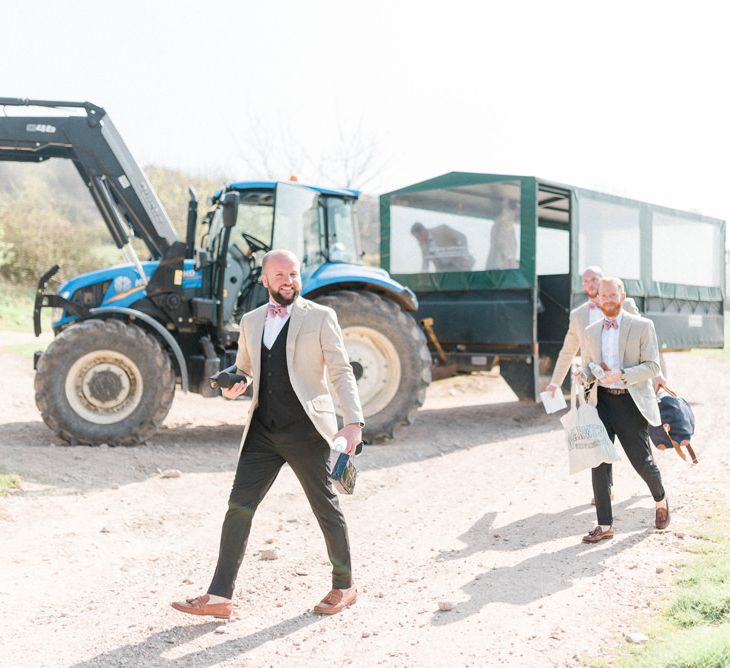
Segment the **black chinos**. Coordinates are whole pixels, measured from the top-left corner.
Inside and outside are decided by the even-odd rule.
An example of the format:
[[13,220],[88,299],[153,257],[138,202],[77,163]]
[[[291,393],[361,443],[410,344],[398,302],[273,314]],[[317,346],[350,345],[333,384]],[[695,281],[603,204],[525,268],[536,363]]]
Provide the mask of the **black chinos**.
[[[605,427],[612,442],[618,437],[624,451],[633,467],[646,483],[655,501],[663,500],[665,495],[660,472],[654,459],[649,440],[648,422],[636,405],[628,392],[617,395],[608,392],[599,385],[597,407],[599,416]],[[612,477],[612,464],[604,463],[592,470],[592,481],[597,513],[597,520],[599,525],[613,525],[612,507],[610,497],[610,488]]]
[[308,417],[291,385],[286,358],[286,341],[289,324],[288,320],[270,349],[262,345],[258,403],[239,461],[222,530],[218,562],[208,593],[232,599],[236,577],[245,552],[254,514],[284,464],[288,463],[301,485],[324,535],[329,558],[332,564],[332,588],[345,589],[352,586],[349,540],[345,519],[330,481],[330,448]]

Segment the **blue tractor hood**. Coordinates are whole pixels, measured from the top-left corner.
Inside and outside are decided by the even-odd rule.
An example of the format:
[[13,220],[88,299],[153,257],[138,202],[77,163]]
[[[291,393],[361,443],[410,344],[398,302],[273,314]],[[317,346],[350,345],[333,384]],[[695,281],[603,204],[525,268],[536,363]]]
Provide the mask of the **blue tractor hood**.
[[367,289],[390,296],[408,311],[417,311],[418,303],[416,296],[411,290],[391,278],[387,271],[377,267],[344,263],[329,262],[310,270],[305,270],[302,277],[303,281],[302,296],[312,298],[321,292],[330,291],[334,288],[351,289]]
[[[95,307],[104,307],[109,306],[130,308],[138,301],[147,297],[146,285],[140,278],[136,268],[133,264],[125,264],[81,274],[64,283],[58,293],[63,298],[72,300],[75,293],[91,286],[106,285],[100,297],[102,301],[89,305]],[[190,259],[185,259],[182,280],[182,288],[193,288],[202,286],[202,271],[194,269],[194,261]],[[146,261],[141,263],[147,282],[159,267],[159,261]],[[75,319],[75,316],[65,312],[60,320],[54,320],[53,326],[57,327]]]

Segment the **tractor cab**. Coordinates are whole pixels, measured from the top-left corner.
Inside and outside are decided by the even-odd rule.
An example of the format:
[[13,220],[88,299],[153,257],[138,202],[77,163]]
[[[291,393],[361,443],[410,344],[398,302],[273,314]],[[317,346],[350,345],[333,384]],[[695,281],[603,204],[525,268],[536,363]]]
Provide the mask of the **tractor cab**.
[[[267,294],[260,281],[262,256],[273,247],[290,250],[301,259],[303,284],[327,263],[359,264],[360,254],[354,209],[359,192],[352,190],[325,189],[284,182],[237,182],[229,185],[212,197],[215,207],[208,216],[209,228],[205,242],[206,252],[211,259],[208,279],[220,294],[220,322],[226,330],[237,332],[241,316],[267,301]],[[224,215],[227,206],[234,206],[236,210],[233,222],[227,226]]]

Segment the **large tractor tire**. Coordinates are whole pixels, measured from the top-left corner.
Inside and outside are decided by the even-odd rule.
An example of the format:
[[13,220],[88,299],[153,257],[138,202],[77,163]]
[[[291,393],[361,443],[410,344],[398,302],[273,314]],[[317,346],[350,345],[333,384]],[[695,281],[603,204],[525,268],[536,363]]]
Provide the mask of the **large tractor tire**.
[[45,423],[63,439],[71,443],[89,444],[134,445],[142,443],[158,429],[170,409],[175,389],[175,374],[169,356],[156,339],[139,327],[116,320],[100,320],[92,319],[70,326],[58,335],[39,360],[35,380],[36,403]]
[[431,358],[425,337],[415,320],[393,301],[370,292],[339,291],[318,297],[315,301],[335,309],[342,332],[345,344],[356,377],[365,419],[364,437],[374,443],[392,437],[398,426],[411,423],[415,413],[425,400],[426,389],[431,381]]

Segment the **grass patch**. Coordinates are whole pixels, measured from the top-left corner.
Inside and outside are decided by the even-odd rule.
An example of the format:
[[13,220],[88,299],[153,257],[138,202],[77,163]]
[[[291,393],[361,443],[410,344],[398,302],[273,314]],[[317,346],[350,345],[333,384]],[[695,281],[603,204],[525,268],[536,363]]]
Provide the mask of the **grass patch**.
[[[19,331],[33,331],[33,312],[35,296],[35,289],[24,287],[3,281],[0,285],[0,329]],[[50,331],[51,323],[51,309],[44,308],[41,313],[42,331]]]
[[45,351],[49,344],[51,343],[43,341],[44,342],[35,342],[2,346],[0,349],[5,352],[11,352],[24,358],[32,360],[35,352],[38,351]]
[[624,658],[617,664],[625,668],[655,667],[670,668],[725,668],[730,665],[730,538],[725,536],[720,524],[707,528],[703,537],[708,541],[691,561],[681,565],[673,596],[661,617],[655,621],[648,633],[650,639],[645,645],[631,651],[631,655]]
[[651,641],[639,652],[635,656],[619,665],[634,668],[727,668],[730,664],[730,623],[717,626],[701,626],[679,631],[667,624],[663,637]]
[[0,495],[4,495],[13,490],[20,489],[21,487],[21,478],[17,474],[11,473],[4,473],[0,472]]

